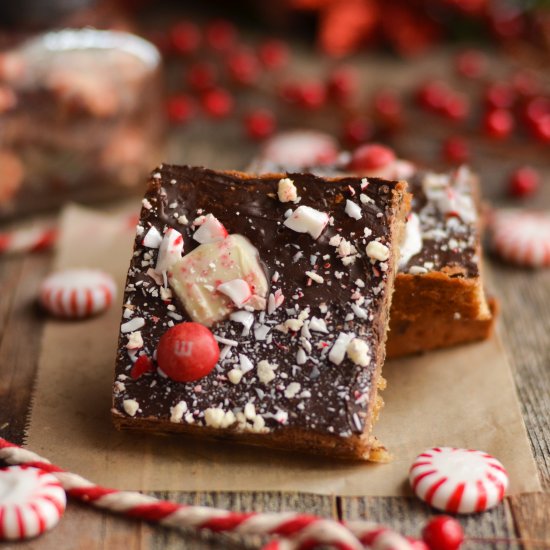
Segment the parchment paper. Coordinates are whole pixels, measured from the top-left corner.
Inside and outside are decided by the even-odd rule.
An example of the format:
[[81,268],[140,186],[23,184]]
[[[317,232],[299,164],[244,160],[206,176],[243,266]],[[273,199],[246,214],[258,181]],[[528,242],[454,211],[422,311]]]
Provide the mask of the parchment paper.
[[[207,443],[192,439],[119,433],[112,426],[109,413],[120,309],[114,306],[107,314],[84,322],[49,321],[45,330],[28,436],[29,447],[65,467],[104,485],[125,489],[151,490],[282,490],[345,495],[397,496],[409,494],[406,480],[409,466],[416,455],[428,447],[442,445],[476,448],[494,454],[504,463],[511,477],[510,494],[540,490],[537,473],[524,426],[510,370],[498,339],[415,358],[390,362],[383,368],[389,387],[382,393],[386,403],[375,432],[396,458],[391,464],[350,463],[219,443]],[[56,267],[92,266],[104,269],[116,277],[121,293],[130,256],[133,233],[120,220],[122,216],[109,216],[74,206],[64,212]]]

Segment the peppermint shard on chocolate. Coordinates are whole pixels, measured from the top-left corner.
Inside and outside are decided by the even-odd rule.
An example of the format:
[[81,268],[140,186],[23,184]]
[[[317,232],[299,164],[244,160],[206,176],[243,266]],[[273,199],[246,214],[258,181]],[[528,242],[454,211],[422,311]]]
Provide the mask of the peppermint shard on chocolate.
[[125,291],[114,386],[112,414],[116,428],[232,439],[242,443],[356,459],[385,460],[386,453],[371,432],[382,403],[377,391],[384,385],[381,375],[390,305],[401,237],[410,202],[405,183],[355,177],[322,178],[309,174],[291,174],[256,177],[241,173],[164,165],[152,174],[143,204]]

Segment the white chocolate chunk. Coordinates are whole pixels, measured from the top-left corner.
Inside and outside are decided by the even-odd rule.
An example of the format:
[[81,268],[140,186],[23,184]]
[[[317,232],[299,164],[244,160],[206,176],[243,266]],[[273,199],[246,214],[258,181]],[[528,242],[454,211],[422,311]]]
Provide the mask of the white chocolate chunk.
[[215,291],[219,284],[240,279],[248,284],[254,295],[246,304],[247,308],[261,309],[265,308],[269,285],[259,259],[257,249],[242,235],[230,235],[223,240],[201,245],[186,255],[178,262],[171,267],[168,273],[170,285],[182,303],[192,320],[209,326],[227,317],[235,307],[233,301],[223,293]]
[[123,402],[123,406],[124,410],[129,416],[134,417],[137,412],[139,408],[139,404],[136,400],[132,399],[125,399]]
[[373,259],[381,261],[385,261],[389,258],[390,252],[388,247],[378,241],[372,241],[368,243],[366,248],[366,252],[369,257]]
[[356,364],[364,367],[368,365],[370,361],[369,347],[367,343],[363,340],[358,338],[354,338],[347,346],[347,354],[350,359]]
[[177,423],[181,422],[184,414],[188,411],[187,403],[184,401],[179,401],[175,406],[170,408],[171,417],[170,418],[170,422]]
[[300,384],[296,382],[291,382],[287,387],[284,392],[285,397],[289,398],[290,399],[296,396],[299,392],[301,388]]
[[319,238],[319,237],[329,222],[329,216],[325,213],[307,206],[299,206],[284,222],[285,226],[299,233],[308,233],[315,239]]
[[229,380],[232,384],[237,385],[241,380],[243,376],[243,372],[239,369],[233,369],[229,371],[227,376]]
[[293,202],[297,200],[297,189],[293,181],[289,178],[282,178],[278,183],[278,197],[280,202]]
[[275,374],[274,369],[275,371],[276,366],[271,364],[266,360],[262,360],[257,364],[256,368],[258,376],[260,382],[264,384],[268,384],[275,378]]
[[329,353],[328,357],[331,362],[335,364],[340,365],[344,359],[346,355],[347,348],[349,344],[355,337],[355,333],[344,333],[340,332],[336,340]]

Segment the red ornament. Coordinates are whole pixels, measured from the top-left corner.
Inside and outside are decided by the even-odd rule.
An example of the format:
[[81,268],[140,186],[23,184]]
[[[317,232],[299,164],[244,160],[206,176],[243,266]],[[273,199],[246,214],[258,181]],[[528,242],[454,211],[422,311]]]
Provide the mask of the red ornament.
[[416,99],[418,104],[422,107],[429,110],[437,110],[441,109],[450,92],[450,90],[446,83],[439,81],[430,81],[423,84],[416,92]]
[[227,64],[227,68],[230,76],[236,83],[244,85],[250,85],[256,82],[260,72],[260,68],[256,58],[252,53],[245,50],[242,50],[231,55],[228,59]]
[[468,142],[464,138],[458,137],[451,137],[444,141],[442,151],[444,159],[450,163],[456,163],[458,164],[466,162],[470,156],[470,152]]
[[166,105],[167,114],[170,121],[174,123],[183,124],[189,121],[194,116],[196,108],[193,99],[188,96],[183,94],[179,94],[168,98]]
[[487,59],[483,53],[477,50],[467,50],[457,55],[456,60],[456,69],[458,74],[470,79],[475,79],[480,77],[485,73],[487,66]]
[[357,92],[358,86],[358,75],[354,68],[347,66],[340,66],[333,70],[329,75],[327,83],[328,96],[339,104],[345,104],[349,102]]
[[351,145],[355,146],[366,142],[372,138],[374,132],[372,124],[369,119],[361,117],[356,117],[345,121],[343,129],[343,137],[344,141]]
[[287,45],[283,41],[272,39],[274,40],[269,40],[260,45],[258,53],[260,61],[265,68],[271,70],[282,68],[287,64],[290,57],[290,51]]
[[443,115],[451,120],[458,121],[465,119],[469,112],[469,103],[467,98],[465,95],[456,93],[450,93],[444,98],[443,103],[440,109]]
[[212,63],[206,62],[197,62],[189,67],[186,80],[192,89],[198,91],[204,91],[213,87],[216,81],[216,68]]
[[157,363],[162,372],[173,380],[180,382],[187,382],[197,380],[209,374],[214,368],[219,358],[220,353],[218,344],[210,330],[203,325],[193,322],[185,322],[174,326],[164,333],[159,342],[157,350]]
[[237,40],[237,30],[233,24],[226,20],[218,19],[210,22],[205,29],[205,39],[208,45],[214,50],[222,52],[226,51],[232,47],[233,47]]
[[224,89],[217,88],[206,92],[202,98],[202,104],[205,111],[214,118],[223,118],[228,116],[233,109],[234,105],[233,97]]
[[392,126],[398,126],[401,122],[403,110],[402,104],[396,92],[390,89],[382,90],[376,93],[374,97],[373,104],[375,112],[382,121]]
[[175,52],[183,55],[188,55],[196,51],[199,47],[201,38],[198,26],[191,22],[187,21],[181,21],[173,26],[170,32],[170,38],[173,49]]
[[136,361],[133,365],[131,369],[130,374],[131,378],[136,379],[140,378],[144,374],[148,372],[153,372],[154,368],[152,360],[146,355],[143,354],[138,357]]
[[428,546],[430,550],[458,550],[464,540],[464,532],[459,522],[450,516],[440,515],[433,518],[427,523],[422,532],[422,536],[424,541]]
[[258,109],[247,114],[244,121],[247,133],[250,138],[258,140],[266,138],[273,134],[276,128],[276,120],[272,112],[264,109]]
[[514,120],[511,113],[509,111],[502,109],[496,109],[487,113],[484,118],[484,126],[486,134],[493,139],[506,139],[511,133],[514,126]]
[[515,94],[513,88],[506,83],[498,82],[490,85],[485,92],[485,100],[488,106],[489,107],[495,109],[508,109],[512,107],[515,101]]
[[322,107],[326,102],[326,90],[321,82],[311,81],[298,85],[297,93],[297,103],[303,108],[311,110],[316,110]]
[[526,197],[534,194],[539,189],[540,183],[540,176],[538,172],[529,166],[525,166],[514,171],[511,177],[509,185],[509,193],[516,197]]
[[387,166],[396,160],[396,156],[392,149],[382,145],[374,143],[375,144],[366,144],[359,147],[354,151],[349,166],[355,170],[376,170]]

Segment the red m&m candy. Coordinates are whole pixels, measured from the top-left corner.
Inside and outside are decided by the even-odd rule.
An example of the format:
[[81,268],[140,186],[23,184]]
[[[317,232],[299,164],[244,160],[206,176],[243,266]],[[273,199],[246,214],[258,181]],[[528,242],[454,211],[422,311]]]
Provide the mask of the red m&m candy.
[[350,164],[350,168],[358,170],[361,169],[374,170],[382,168],[390,164],[396,160],[396,156],[392,149],[379,144],[374,143],[372,144],[366,144],[359,147],[354,151]]
[[184,322],[171,328],[161,337],[157,350],[157,360],[159,368],[171,379],[180,382],[187,382],[197,380],[209,374],[215,366],[219,358],[220,353],[218,344],[210,330],[203,325],[193,322]]

